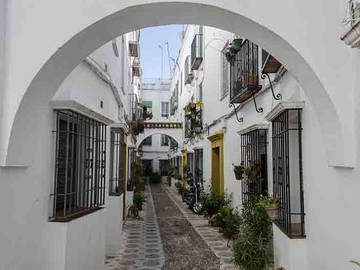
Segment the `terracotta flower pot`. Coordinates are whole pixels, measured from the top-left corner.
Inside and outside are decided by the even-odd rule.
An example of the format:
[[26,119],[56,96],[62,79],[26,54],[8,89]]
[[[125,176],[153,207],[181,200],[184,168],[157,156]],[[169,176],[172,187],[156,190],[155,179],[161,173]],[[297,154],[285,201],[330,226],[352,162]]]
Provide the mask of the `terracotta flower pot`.
[[268,206],[264,208],[267,213],[269,217],[272,221],[277,220],[279,217],[279,208],[278,203],[274,203],[274,204]]

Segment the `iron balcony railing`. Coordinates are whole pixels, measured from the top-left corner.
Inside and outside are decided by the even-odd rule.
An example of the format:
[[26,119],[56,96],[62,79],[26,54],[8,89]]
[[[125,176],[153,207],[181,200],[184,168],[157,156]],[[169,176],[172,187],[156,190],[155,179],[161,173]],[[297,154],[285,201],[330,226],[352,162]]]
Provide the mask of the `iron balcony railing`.
[[191,69],[193,70],[197,70],[202,62],[203,58],[203,34],[195,34],[194,38],[191,45]]
[[240,49],[230,62],[230,103],[240,103],[251,97],[253,94],[261,89],[259,85],[258,55],[258,46],[250,41],[246,40],[242,44]]

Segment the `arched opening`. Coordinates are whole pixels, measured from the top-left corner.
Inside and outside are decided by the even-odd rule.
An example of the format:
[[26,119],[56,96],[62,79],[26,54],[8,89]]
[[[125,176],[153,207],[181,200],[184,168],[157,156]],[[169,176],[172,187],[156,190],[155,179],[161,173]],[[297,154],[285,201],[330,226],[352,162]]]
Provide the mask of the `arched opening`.
[[155,172],[162,176],[167,176],[168,172],[170,168],[170,161],[169,159],[171,151],[176,151],[180,144],[178,137],[168,133],[164,132],[155,131],[146,134],[139,139],[137,143],[137,147],[140,158],[147,169],[148,172]]
[[[297,44],[292,44],[273,29],[253,20],[256,16],[248,10],[249,14],[245,15],[222,8],[221,4],[205,5],[201,1],[197,3],[183,2],[165,2],[146,4],[141,3],[128,7],[119,7],[117,11],[112,14],[102,18],[84,29],[70,39],[48,59],[34,78],[17,105],[10,111],[14,113],[8,116],[8,126],[2,140],[2,163],[6,165],[32,165],[32,147],[37,147],[44,144],[49,145],[49,139],[43,140],[48,132],[41,127],[41,120],[48,121],[43,115],[43,111],[50,111],[49,102],[56,92],[62,82],[70,73],[85,57],[105,43],[122,34],[132,30],[150,26],[181,23],[206,25],[215,27],[240,34],[258,44],[282,62],[298,81],[311,101],[321,128],[327,152],[328,164],[332,166],[351,166],[353,161],[352,141],[345,136],[346,130],[337,110],[317,74],[300,52],[295,48]],[[33,129],[39,132],[38,136],[29,137],[28,135]],[[237,1],[231,1],[235,8]]]

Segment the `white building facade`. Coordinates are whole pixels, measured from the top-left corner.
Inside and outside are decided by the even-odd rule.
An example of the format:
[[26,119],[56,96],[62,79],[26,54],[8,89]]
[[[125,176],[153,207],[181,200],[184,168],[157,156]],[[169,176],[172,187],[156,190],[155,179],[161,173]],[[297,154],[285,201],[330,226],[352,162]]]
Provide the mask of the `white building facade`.
[[[234,206],[240,208],[251,194],[272,194],[281,200],[280,219],[273,224],[275,266],[287,269],[327,269],[329,259],[335,264],[342,258],[348,258],[354,249],[359,249],[352,239],[351,233],[339,235],[340,221],[333,216],[334,212],[342,212],[342,220],[347,220],[347,228],[355,234],[356,228],[359,224],[359,217],[348,211],[349,204],[358,206],[358,197],[349,194],[349,187],[336,184],[339,180],[339,176],[333,169],[329,168],[326,159],[326,151],[323,146],[324,139],[312,104],[295,78],[283,65],[261,48],[241,36],[210,27],[189,25],[185,32],[171,87],[172,91],[171,118],[184,123],[183,133],[184,139],[181,145],[181,156],[178,151],[171,154],[172,164],[182,172],[184,167],[189,168],[195,177],[204,183],[205,188],[211,184],[221,193],[231,194]],[[256,184],[235,179],[233,165],[241,165],[248,167],[256,167],[260,170]],[[320,250],[327,250],[333,255],[324,262],[318,260]],[[231,58],[228,52],[236,48],[238,42],[243,48]],[[349,260],[344,259],[343,269],[352,269]],[[337,246],[336,251],[329,249],[329,242]],[[347,183],[357,185],[350,177]],[[346,199],[342,196],[347,193]]]

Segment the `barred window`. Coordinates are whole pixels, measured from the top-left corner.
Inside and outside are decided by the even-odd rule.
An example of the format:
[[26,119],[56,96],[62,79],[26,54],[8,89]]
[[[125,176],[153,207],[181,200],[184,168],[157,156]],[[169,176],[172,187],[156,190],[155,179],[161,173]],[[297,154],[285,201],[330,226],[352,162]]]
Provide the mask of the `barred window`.
[[195,183],[199,183],[203,184],[203,149],[198,149],[194,150],[194,160],[195,158],[194,164],[195,168],[194,169],[194,175]]
[[161,134],[161,146],[169,146],[170,137],[164,134]]
[[252,168],[255,173],[254,176],[255,179],[246,179],[245,181],[241,181],[242,185],[242,202],[244,203],[248,201],[251,196],[263,195],[267,195],[268,191],[267,170],[267,129],[257,129],[241,135],[241,161],[243,166],[247,168]]
[[275,222],[281,230],[291,238],[305,237],[305,229],[304,222],[305,216],[304,209],[303,186],[302,157],[302,134],[301,109],[290,109],[285,111],[272,120],[272,130],[273,174],[273,188],[274,196],[279,199],[279,219]]
[[110,151],[110,172],[109,195],[111,196],[120,196],[124,192],[126,163],[126,148],[124,132],[121,128],[111,128],[110,134],[111,138]]
[[161,102],[161,116],[164,117],[168,117],[169,115],[169,102]]
[[106,140],[106,125],[77,113],[69,110],[58,110],[56,113],[56,128],[54,132],[56,145],[55,154],[55,177],[53,194],[51,194],[53,211],[50,220],[59,221],[67,221],[100,208],[105,203]]

